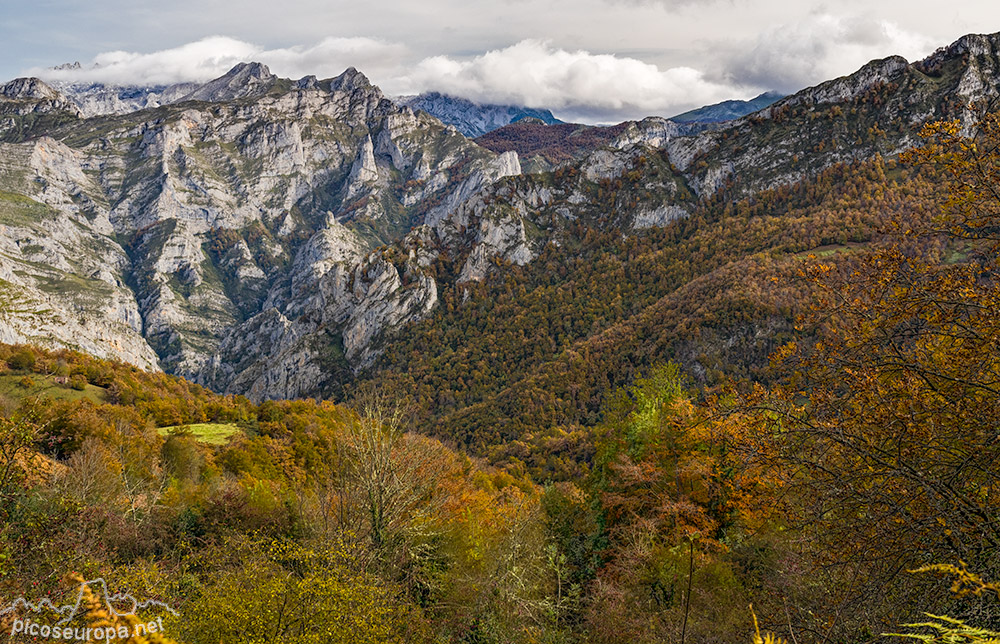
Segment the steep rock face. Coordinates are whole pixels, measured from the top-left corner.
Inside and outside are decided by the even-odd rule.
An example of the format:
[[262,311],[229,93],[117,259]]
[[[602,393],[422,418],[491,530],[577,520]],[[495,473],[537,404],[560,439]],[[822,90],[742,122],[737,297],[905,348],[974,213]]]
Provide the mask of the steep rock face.
[[676,220],[686,216],[690,213],[681,206],[670,204],[639,211],[636,214],[632,226],[636,229],[663,227]]
[[[508,153],[482,165],[452,187],[438,205],[428,209],[423,219],[428,225],[418,225],[393,245],[370,251],[354,228],[332,220],[297,251],[287,283],[271,290],[262,313],[251,318],[228,335],[217,355],[198,375],[203,382],[223,391],[265,393],[269,397],[292,397],[316,392],[318,386],[328,383],[332,372],[338,371],[348,374],[370,365],[381,350],[382,340],[395,329],[429,315],[438,301],[438,282],[426,271],[443,249],[431,223],[446,221],[449,205],[459,206],[495,181],[518,171],[516,156]],[[287,364],[307,365],[306,375],[297,378]],[[366,145],[362,143],[359,159],[367,156]],[[412,153],[410,146],[402,147]]]
[[350,199],[365,191],[374,183],[378,181],[379,175],[374,155],[374,147],[370,134],[362,142],[348,178],[346,199]]
[[[158,366],[226,391],[250,392],[257,398],[307,395],[317,389],[323,338],[340,337],[347,369],[371,361],[382,333],[430,312],[437,300],[435,282],[381,256],[376,249],[400,239],[426,219],[435,220],[500,177],[520,171],[515,154],[495,156],[426,115],[393,105],[354,68],[333,79],[289,81],[272,76],[263,65],[246,64],[186,95],[178,104],[121,115],[66,122],[40,128],[49,136],[4,148],[0,184],[10,185],[11,225],[0,270],[12,289],[41,303],[50,282],[83,280],[82,293],[60,299],[78,315],[122,324],[119,335],[93,324],[91,337],[55,314],[45,329],[55,340],[100,354],[100,342],[121,347],[116,356],[144,366]],[[22,83],[7,90],[19,100],[60,100],[57,92],[40,83]],[[21,337],[29,326],[22,316],[0,328],[7,337]],[[46,227],[59,234],[44,236]]]
[[[62,293],[51,294],[42,289],[29,286],[17,286],[4,278],[0,278],[0,342],[12,344],[32,344],[53,348],[67,347],[102,358],[127,362],[147,370],[159,370],[157,356],[138,331],[123,322],[136,314],[134,303],[123,298],[113,299],[103,305],[105,311],[95,310],[91,305],[101,306],[95,299],[80,309]],[[97,289],[92,289],[95,296],[101,292]]]
[[124,360],[151,370],[157,368],[158,357],[143,337],[144,322],[131,290],[126,285],[129,258],[116,239],[107,203],[93,179],[84,172],[81,154],[54,140],[42,138],[25,145],[0,144],[0,336],[7,342],[31,342],[48,345],[66,344],[98,356]]
[[627,124],[626,128],[612,142],[611,147],[616,149],[623,150],[638,144],[656,148],[661,148],[667,145],[672,139],[685,136],[702,131],[703,127],[698,125],[685,125],[670,120],[657,117],[649,117],[641,121]]
[[341,325],[345,358],[352,364],[367,365],[375,355],[374,340],[387,329],[426,316],[437,303],[436,282],[428,276],[418,273],[414,274],[405,268],[401,270],[382,255],[378,255],[349,273],[338,271],[328,273],[320,285],[320,294],[326,305],[322,307],[325,324]]
[[[326,376],[319,361],[319,354],[306,340],[309,327],[289,319],[275,308],[270,308],[254,317],[241,327],[241,333],[229,334],[201,370],[201,378],[209,386],[221,390],[237,391],[255,400],[297,396],[315,392],[316,383],[325,381]],[[268,360],[259,360],[264,351]]]

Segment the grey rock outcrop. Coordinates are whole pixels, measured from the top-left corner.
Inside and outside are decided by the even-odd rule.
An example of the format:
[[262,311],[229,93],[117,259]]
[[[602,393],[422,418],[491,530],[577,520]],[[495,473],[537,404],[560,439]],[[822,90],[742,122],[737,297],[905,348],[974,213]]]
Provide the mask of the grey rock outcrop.
[[0,144],[0,340],[7,342],[30,342],[50,346],[66,345],[99,356],[127,361],[148,369],[157,369],[158,357],[143,337],[144,322],[134,295],[126,285],[129,257],[116,239],[108,208],[99,188],[83,169],[83,155],[57,141],[43,138],[23,145]]
[[[322,382],[323,341],[337,337],[348,370],[371,363],[385,334],[428,314],[437,303],[437,284],[417,267],[391,260],[381,248],[401,240],[426,219],[437,220],[502,176],[519,172],[516,155],[493,155],[429,116],[393,104],[357,70],[349,69],[334,79],[293,82],[275,77],[263,65],[245,64],[187,94],[175,105],[82,121],[71,102],[41,81],[21,81],[5,86],[5,100],[18,104],[61,101],[75,121],[46,128],[49,136],[4,146],[0,157],[0,278],[7,293],[33,306],[6,306],[0,322],[0,338],[28,338],[33,327],[56,343],[183,375],[220,390],[247,393],[257,398],[311,395]],[[51,313],[44,323],[34,318],[47,306]]]

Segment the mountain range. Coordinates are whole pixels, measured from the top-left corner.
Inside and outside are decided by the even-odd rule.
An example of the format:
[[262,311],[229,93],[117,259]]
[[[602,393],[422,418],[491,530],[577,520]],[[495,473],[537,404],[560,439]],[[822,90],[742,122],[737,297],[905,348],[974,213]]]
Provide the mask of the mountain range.
[[[433,91],[413,96],[390,97],[395,103],[427,112],[447,125],[452,125],[468,138],[475,138],[512,124],[526,121],[552,125],[563,123],[548,110],[515,105],[482,103]],[[47,83],[75,105],[81,115],[87,117],[122,114],[198,98],[191,94],[202,86],[198,83],[188,82],[169,85],[114,85],[97,82],[58,80]],[[766,92],[748,101],[732,100],[692,110],[670,118],[675,122],[705,124],[722,122],[735,119],[760,110],[784,96],[778,92]],[[78,62],[56,66],[53,71],[70,71],[82,69]],[[240,83],[240,78],[226,81]]]
[[751,100],[729,100],[688,111],[672,117],[672,121],[684,123],[718,123],[733,120],[763,109],[784,97],[784,95],[778,92],[769,91],[761,94]]
[[[246,63],[203,85],[170,89],[170,103],[151,101],[91,117],[79,102],[37,79],[17,79],[0,90],[0,341],[66,346],[183,376],[219,391],[244,394],[255,399],[334,395],[356,378],[434,358],[417,352],[402,360],[395,341],[422,320],[445,323],[443,316],[487,305],[481,288],[540,260],[580,245],[590,232],[638,238],[684,220],[715,199],[739,200],[808,180],[833,166],[892,155],[912,144],[922,123],[961,115],[964,103],[995,93],[1000,77],[1000,36],[970,35],[914,64],[896,56],[872,62],[852,74],[777,100],[756,113],[706,127],[655,117],[592,132],[556,159],[523,167],[541,149],[533,134],[478,144],[427,112],[389,99],[356,69],[328,79],[282,79],[259,63]],[[553,134],[556,142],[582,139],[580,126],[545,125],[543,120],[505,126]],[[568,343],[539,349],[542,362],[563,359]],[[585,342],[605,332],[598,326],[566,341]],[[618,323],[643,316],[643,309],[618,312]],[[481,341],[468,333],[452,351]],[[683,285],[664,286],[663,297]]]
[[548,125],[563,123],[548,110],[511,105],[483,104],[434,92],[430,92],[413,97],[408,97],[398,100],[415,110],[423,110],[447,124],[455,126],[462,134],[469,138],[474,138],[508,125],[527,119],[536,120]]
[[[169,85],[123,85],[67,80],[57,80],[46,83],[76,106],[81,116],[88,117],[123,114],[189,100],[203,100],[208,89],[198,83],[188,82]],[[413,96],[389,97],[396,103],[427,112],[447,125],[452,125],[469,139],[524,119],[536,119],[547,124],[561,123],[549,110],[510,105],[484,104],[435,92],[429,92]],[[72,71],[81,69],[81,65],[77,62],[56,66],[53,71]],[[226,83],[238,85],[245,80],[256,82],[249,78],[227,74]],[[258,64],[255,68],[246,70],[245,74],[251,76],[263,66]],[[311,76],[299,81],[308,85]],[[193,93],[200,90],[201,95]]]

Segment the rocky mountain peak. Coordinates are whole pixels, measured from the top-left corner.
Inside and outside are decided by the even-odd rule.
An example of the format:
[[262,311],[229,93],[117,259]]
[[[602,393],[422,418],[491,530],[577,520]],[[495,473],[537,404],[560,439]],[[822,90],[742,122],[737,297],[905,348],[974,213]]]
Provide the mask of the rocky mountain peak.
[[224,75],[201,86],[180,99],[184,101],[191,100],[211,102],[216,102],[241,99],[263,95],[279,80],[277,76],[271,73],[267,66],[258,62],[239,63]]
[[956,41],[944,50],[950,55],[954,56],[968,53],[974,55],[986,55],[997,52],[1000,48],[1000,33],[993,34],[971,34],[963,36]]
[[892,56],[871,61],[852,74],[822,83],[816,86],[805,89],[793,95],[777,101],[760,111],[760,114],[766,117],[773,113],[775,109],[786,106],[791,107],[803,104],[809,105],[848,102],[877,86],[889,82],[904,72],[909,66],[909,62],[901,56]]
[[32,77],[16,78],[0,87],[0,95],[9,99],[50,100],[66,99],[59,92],[39,79]]
[[936,75],[942,67],[950,61],[968,56],[985,58],[1000,59],[1000,33],[995,34],[971,34],[963,36],[947,47],[940,48],[931,55],[923,60],[914,64],[920,70],[931,75]]
[[270,71],[267,65],[257,62],[251,62],[247,63],[238,63],[225,75],[221,78],[233,77],[251,78],[261,80],[268,80],[276,78]]
[[729,100],[688,111],[670,118],[670,120],[681,123],[718,123],[736,119],[764,108],[774,103],[785,96],[781,93],[773,91],[767,91],[749,100]]
[[353,67],[348,67],[345,71],[335,78],[331,79],[330,84],[331,91],[337,91],[350,92],[359,89],[367,89],[373,87],[369,79],[362,73]]
[[[63,94],[39,79],[32,78],[18,78],[0,86],[0,112],[8,116],[13,115],[23,116],[30,113],[36,114],[55,113],[67,113],[77,117],[81,115],[79,108]],[[9,127],[11,123],[5,123]]]

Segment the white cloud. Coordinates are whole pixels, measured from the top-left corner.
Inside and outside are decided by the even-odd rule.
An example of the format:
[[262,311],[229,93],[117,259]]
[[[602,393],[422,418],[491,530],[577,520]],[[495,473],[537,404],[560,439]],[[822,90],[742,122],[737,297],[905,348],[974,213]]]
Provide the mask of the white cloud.
[[[435,90],[480,102],[515,104],[550,109],[562,119],[589,122],[611,122],[651,115],[668,116],[695,107],[734,98],[749,98],[769,88],[788,92],[851,72],[870,60],[898,53],[913,61],[942,44],[890,21],[865,14],[834,15],[824,12],[806,12],[799,19],[771,26],[754,37],[713,43],[703,42],[686,50],[687,64],[653,63],[633,57],[560,47],[549,40],[526,38],[512,45],[469,56],[447,54],[430,56],[400,43],[367,37],[327,37],[313,44],[269,49],[247,41],[224,36],[212,36],[180,46],[147,53],[116,51],[99,54],[77,70],[32,69],[29,73],[47,79],[143,85],[160,85],[188,81],[203,82],[222,75],[238,62],[257,61],[267,64],[275,74],[295,79],[311,73],[321,78],[335,76],[351,65],[359,69],[391,95]],[[658,3],[669,0],[606,0],[614,2]]]
[[352,66],[376,79],[396,73],[408,50],[402,45],[365,37],[328,37],[312,47],[294,47],[260,52],[254,59],[268,64],[274,73],[284,77],[297,78],[307,75],[315,75],[322,78],[335,76]]
[[246,42],[222,36],[214,36],[174,48],[148,53],[113,51],[98,54],[91,62],[83,64],[80,70],[64,70],[34,69],[28,72],[48,80],[99,82],[111,84],[166,84],[189,81],[207,81],[224,73],[238,62],[252,58],[260,49]]
[[503,49],[493,50],[467,60],[444,56],[425,58],[406,79],[415,91],[436,90],[482,102],[509,103],[546,108],[572,116],[601,120],[610,120],[654,114],[668,114],[741,95],[748,98],[756,88],[707,80],[703,73],[690,67],[678,67],[662,70],[655,65],[633,58],[555,48],[548,42],[528,39]]
[[790,92],[853,72],[870,60],[899,54],[911,61],[923,58],[941,44],[924,35],[904,29],[894,22],[865,15],[838,16],[827,13],[813,13],[799,21],[774,27],[762,33],[754,41],[743,41],[728,45],[721,76],[764,87]]
[[369,73],[393,73],[406,50],[403,46],[363,37],[341,38],[327,38],[312,46],[266,49],[250,43],[223,36],[213,36],[177,47],[148,53],[117,51],[101,53],[77,70],[32,69],[28,73],[46,79],[133,85],[163,85],[181,82],[203,82],[221,76],[239,62],[255,61],[267,64],[276,75],[295,78],[310,74],[325,77],[337,75],[351,65]]
[[147,53],[116,51],[99,54],[80,69],[34,69],[30,73],[46,79],[133,85],[160,85],[189,81],[204,82],[224,74],[237,63],[251,60],[266,63],[274,74],[295,79],[310,74],[325,77],[337,75],[350,65],[359,69],[389,93],[398,94],[434,90],[477,101],[515,104],[551,109],[564,118],[592,121],[616,121],[655,114],[668,115],[701,105],[740,96],[750,97],[756,89],[707,80],[703,73],[685,65],[664,70],[635,58],[560,49],[544,41],[530,39],[467,59],[436,55],[407,65],[407,47],[366,37],[324,39],[315,45],[267,49],[234,38],[215,36],[173,48]]
[[[872,58],[898,53],[912,60],[967,33],[1000,30],[1000,2],[941,2],[937,0],[800,0],[500,0],[429,0],[419,3],[390,0],[369,4],[340,0],[173,0],[164,3],[145,0],[46,0],[42,2],[7,2],[0,23],[0,79],[33,72],[56,77],[37,68],[72,60],[82,60],[86,69],[72,77],[109,82],[163,84],[184,80],[203,81],[223,73],[236,62],[255,59],[267,63],[275,73],[295,78],[307,74],[332,76],[353,64],[389,93],[411,92],[426,88],[460,89],[471,97],[551,101],[557,111],[579,108],[580,117],[610,120],[673,111],[726,98],[745,98],[759,89],[793,90],[853,71]],[[598,74],[593,80],[545,67],[561,59]],[[496,71],[485,50],[496,50],[491,57],[519,61],[512,69]],[[539,74],[542,80],[518,77],[523,69]],[[597,52],[618,52],[606,64]],[[496,91],[487,92],[487,81],[500,83]],[[353,38],[325,38],[333,33]]]

